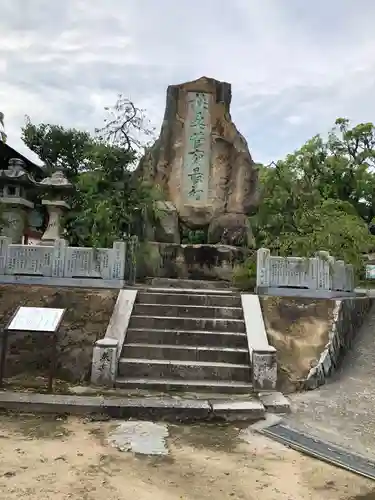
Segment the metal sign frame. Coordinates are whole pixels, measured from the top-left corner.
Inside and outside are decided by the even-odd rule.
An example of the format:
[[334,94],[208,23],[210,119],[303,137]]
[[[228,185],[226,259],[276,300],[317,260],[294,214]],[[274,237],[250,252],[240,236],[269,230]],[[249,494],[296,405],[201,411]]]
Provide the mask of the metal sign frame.
[[[9,337],[9,333],[24,332],[51,336],[50,361],[48,384],[48,393],[51,393],[53,389],[53,381],[55,376],[57,361],[57,352],[58,334],[60,326],[66,311],[66,309],[60,308],[36,307],[32,307],[18,306],[9,321],[7,325],[2,332],[2,345],[0,363],[0,388],[3,388],[4,384],[4,377],[6,366],[6,357]],[[12,325],[17,319],[18,316],[22,309],[30,309],[31,314],[33,309],[44,310],[49,310],[53,309],[60,312],[60,316],[55,323],[52,328],[45,330],[35,328],[16,328]]]

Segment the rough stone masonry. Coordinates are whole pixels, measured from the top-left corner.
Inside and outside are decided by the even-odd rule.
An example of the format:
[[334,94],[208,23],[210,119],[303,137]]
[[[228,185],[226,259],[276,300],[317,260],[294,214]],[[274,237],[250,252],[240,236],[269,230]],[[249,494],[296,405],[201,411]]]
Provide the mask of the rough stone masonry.
[[159,203],[159,217],[154,225],[152,239],[164,243],[181,243],[181,225],[193,230],[202,229],[207,231],[207,243],[240,246],[251,246],[253,241],[252,231],[247,217],[256,210],[259,202],[258,171],[251,157],[246,141],[236,128],[230,116],[231,92],[231,84],[204,77],[198,80],[168,87],[165,114],[159,137],[142,159],[138,168],[138,176],[161,188],[166,201]]

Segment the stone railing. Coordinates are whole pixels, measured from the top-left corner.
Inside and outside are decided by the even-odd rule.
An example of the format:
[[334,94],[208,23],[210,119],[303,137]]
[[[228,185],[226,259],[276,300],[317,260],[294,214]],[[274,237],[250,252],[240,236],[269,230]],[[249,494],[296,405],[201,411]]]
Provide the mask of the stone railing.
[[333,312],[333,317],[331,329],[328,336],[328,342],[314,363],[312,361],[312,367],[303,383],[304,388],[309,389],[314,389],[325,383],[330,376],[336,371],[353,344],[353,342],[358,334],[361,326],[365,320],[375,300],[368,297],[357,297],[355,298],[346,298],[343,300],[337,300]]
[[317,291],[327,291],[353,292],[354,288],[354,273],[353,266],[349,264],[345,264],[343,260],[336,260],[326,252],[318,252],[313,258],[271,256],[268,249],[262,248],[257,251],[257,290],[262,290],[277,288],[288,288],[305,289]]
[[56,240],[53,246],[11,244],[10,238],[0,236],[0,275],[7,276],[30,276],[50,278],[90,278],[106,280],[123,280],[125,271],[125,252],[126,246],[125,242],[115,242],[112,249],[94,248],[68,247],[65,240]]

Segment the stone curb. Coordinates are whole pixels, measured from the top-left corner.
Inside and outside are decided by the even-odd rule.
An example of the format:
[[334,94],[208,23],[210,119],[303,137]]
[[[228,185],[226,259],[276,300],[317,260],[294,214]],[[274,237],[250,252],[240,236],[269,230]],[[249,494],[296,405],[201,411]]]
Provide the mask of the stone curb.
[[177,399],[165,397],[155,398],[111,398],[100,396],[81,396],[9,392],[0,392],[0,411],[11,411],[43,413],[80,415],[100,415],[118,419],[163,420],[172,422],[205,421],[219,420],[224,421],[234,421],[238,420],[255,421],[265,418],[265,409],[262,403],[256,400],[252,401],[247,400],[241,401],[216,401],[185,399]]
[[291,409],[289,400],[281,392],[276,391],[272,392],[262,392],[258,394],[259,400],[264,406],[267,412],[277,414],[283,414],[290,413]]

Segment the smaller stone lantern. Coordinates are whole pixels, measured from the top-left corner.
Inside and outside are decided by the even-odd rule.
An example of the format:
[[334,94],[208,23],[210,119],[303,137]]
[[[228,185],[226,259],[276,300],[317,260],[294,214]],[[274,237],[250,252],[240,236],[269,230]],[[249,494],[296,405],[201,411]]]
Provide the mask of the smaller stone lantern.
[[72,191],[73,186],[67,179],[62,171],[56,170],[51,176],[44,179],[40,182],[40,186],[45,192],[46,198],[43,198],[42,203],[47,209],[49,218],[47,227],[41,239],[41,245],[53,245],[55,241],[62,238],[62,234],[61,219],[64,212],[70,208],[65,199],[68,194]]

